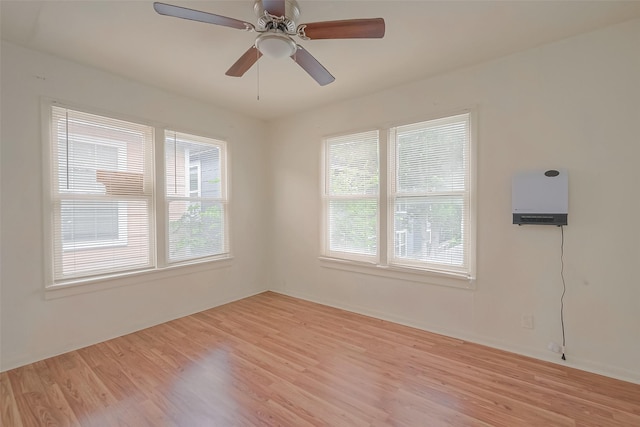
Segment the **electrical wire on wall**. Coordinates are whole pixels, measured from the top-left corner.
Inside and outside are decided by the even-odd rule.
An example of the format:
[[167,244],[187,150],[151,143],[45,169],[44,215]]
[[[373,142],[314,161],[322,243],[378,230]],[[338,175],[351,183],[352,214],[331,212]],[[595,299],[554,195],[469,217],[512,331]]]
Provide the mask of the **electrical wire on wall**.
[[560,225],[561,233],[561,257],[560,255],[561,263],[561,270],[560,272],[562,281],[563,289],[560,302],[561,302],[561,307],[560,314],[562,333],[562,360],[566,360],[565,353],[566,338],[565,337],[564,314],[564,299],[566,292],[566,285],[564,275],[564,226]]

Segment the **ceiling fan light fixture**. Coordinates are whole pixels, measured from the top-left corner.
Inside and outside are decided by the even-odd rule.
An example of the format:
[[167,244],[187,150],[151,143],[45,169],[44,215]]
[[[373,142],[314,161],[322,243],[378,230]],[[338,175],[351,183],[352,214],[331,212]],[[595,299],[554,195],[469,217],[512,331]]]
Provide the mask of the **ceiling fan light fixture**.
[[297,45],[291,38],[284,34],[278,33],[264,33],[257,37],[255,44],[256,47],[262,54],[272,58],[282,58],[291,56],[297,51]]

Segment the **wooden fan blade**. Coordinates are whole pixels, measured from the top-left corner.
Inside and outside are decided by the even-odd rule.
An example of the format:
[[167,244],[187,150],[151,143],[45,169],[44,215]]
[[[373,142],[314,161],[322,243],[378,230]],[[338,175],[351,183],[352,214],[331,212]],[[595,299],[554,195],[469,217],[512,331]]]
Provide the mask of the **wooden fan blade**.
[[322,86],[326,85],[334,81],[335,79],[310,53],[301,46],[298,45],[297,51],[291,58],[299,65],[315,80]]
[[207,23],[245,30],[254,28],[253,24],[239,20],[206,12],[191,9],[167,4],[159,2],[154,2],[153,7],[158,14]]
[[265,11],[274,16],[278,17],[285,16],[286,11],[285,10],[285,0],[262,0],[263,7]]
[[342,39],[365,38],[382,38],[385,33],[385,23],[383,18],[373,18],[369,19],[356,19],[318,22],[303,24],[298,27],[298,33],[302,32],[303,36],[311,40],[320,39]]
[[236,77],[240,77],[244,75],[258,60],[262,55],[262,54],[255,46],[251,46],[230,68],[225,74],[229,76]]

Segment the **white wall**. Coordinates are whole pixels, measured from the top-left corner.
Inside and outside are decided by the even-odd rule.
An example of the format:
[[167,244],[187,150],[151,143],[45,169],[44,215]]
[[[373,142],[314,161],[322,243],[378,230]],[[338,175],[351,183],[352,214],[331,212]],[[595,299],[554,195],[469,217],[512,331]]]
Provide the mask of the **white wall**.
[[[510,179],[517,170],[567,167],[570,175],[570,211],[565,244],[567,355],[569,365],[640,383],[640,284],[635,271],[640,262],[640,228],[636,217],[640,207],[637,187],[640,182],[638,127],[640,120],[640,21],[636,20],[470,68],[266,124],[82,66],[8,44],[2,43],[1,204],[1,333],[0,371],[103,340],[271,288],[278,291],[557,362],[559,358],[545,349],[549,340],[560,341],[560,229],[553,227],[518,227],[510,224]],[[180,275],[156,274],[151,281],[114,281],[108,289],[45,300],[43,269],[41,145],[39,107],[42,96],[175,126],[181,130],[228,138],[232,149],[233,239],[235,258],[231,267],[204,271],[194,267],[179,271]],[[320,142],[321,136],[425,117],[476,104],[479,118],[478,201],[478,277],[476,290],[453,289],[323,268],[318,264],[320,216]],[[521,329],[520,318],[523,313],[535,314],[535,330]],[[267,128],[272,134],[269,142],[262,135]]]
[[[565,248],[567,364],[640,383],[640,281],[636,270],[640,264],[640,138],[640,21],[636,20],[469,68],[288,118],[272,124],[271,172],[273,197],[273,279],[274,289],[288,294],[562,363],[558,355],[545,349],[549,341],[561,342],[559,310],[562,287],[560,276],[560,228],[546,226],[516,226],[511,224],[510,178],[518,170],[568,168],[570,184],[569,224],[565,229]],[[323,268],[318,261],[320,242],[320,141],[323,136],[427,117],[472,105],[478,106],[478,181],[477,290],[466,290],[441,287]],[[535,327],[532,331],[519,326],[522,313],[535,315]]]
[[[1,336],[0,371],[107,339],[265,290],[269,286],[262,274],[265,270],[265,237],[267,202],[265,188],[267,144],[264,138],[265,124],[80,65],[3,42],[1,71],[2,111],[1,148],[2,197],[1,228]],[[185,268],[181,270],[107,283],[108,289],[71,296],[44,294],[44,259],[42,213],[42,146],[40,132],[40,97],[48,97],[95,109],[171,126],[179,130],[228,139],[231,157],[232,219],[232,242],[235,258],[229,267],[218,269]]]

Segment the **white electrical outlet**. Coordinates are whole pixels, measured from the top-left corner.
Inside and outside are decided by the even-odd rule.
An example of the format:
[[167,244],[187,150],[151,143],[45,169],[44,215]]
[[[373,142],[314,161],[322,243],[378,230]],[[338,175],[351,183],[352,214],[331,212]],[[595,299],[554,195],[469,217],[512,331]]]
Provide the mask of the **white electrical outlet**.
[[562,347],[558,344],[556,342],[550,341],[547,346],[548,350],[549,350],[555,353],[559,353],[562,351]]
[[533,314],[523,314],[521,318],[521,327],[527,329],[534,329],[534,318]]

